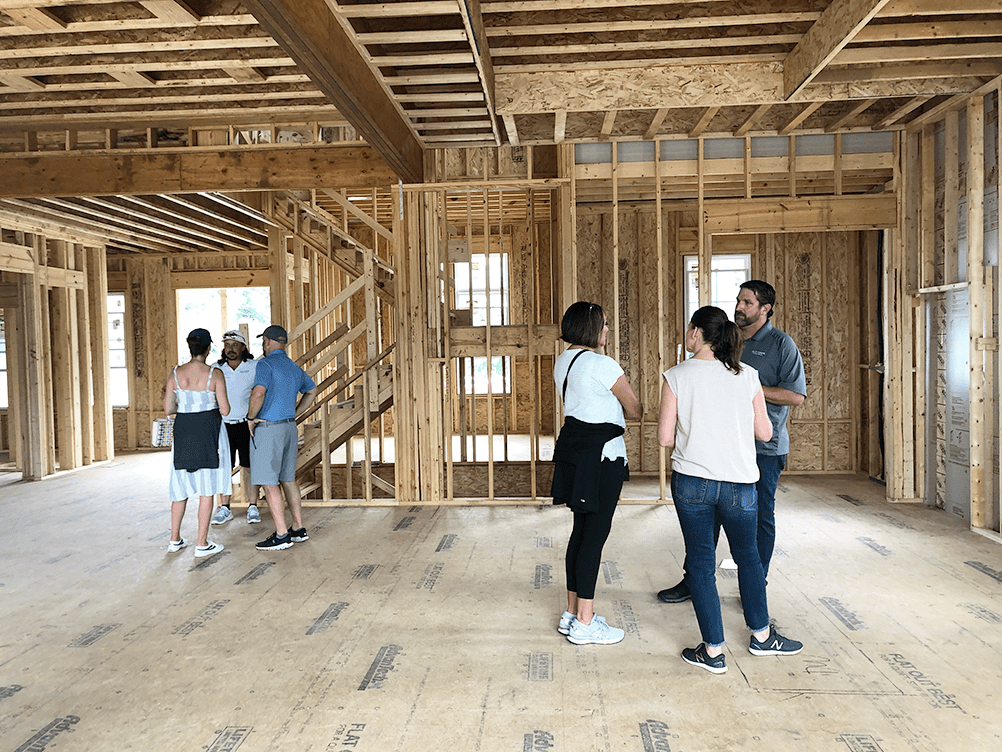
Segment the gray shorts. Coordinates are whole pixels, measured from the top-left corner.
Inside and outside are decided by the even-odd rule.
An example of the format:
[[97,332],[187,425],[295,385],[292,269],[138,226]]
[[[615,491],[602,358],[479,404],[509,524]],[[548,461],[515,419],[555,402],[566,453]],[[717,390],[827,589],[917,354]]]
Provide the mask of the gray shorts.
[[275,486],[282,482],[295,481],[298,443],[298,430],[295,421],[274,423],[263,422],[255,425],[250,451],[251,481],[253,485]]

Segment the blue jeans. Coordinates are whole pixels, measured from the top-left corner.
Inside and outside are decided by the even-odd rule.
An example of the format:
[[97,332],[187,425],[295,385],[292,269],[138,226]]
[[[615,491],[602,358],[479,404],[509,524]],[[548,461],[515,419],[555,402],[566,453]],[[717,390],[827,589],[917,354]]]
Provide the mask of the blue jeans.
[[776,538],[775,513],[775,495],[781,473],[785,467],[787,455],[770,456],[757,454],[756,458],[760,474],[760,478],[756,485],[758,500],[758,539],[757,544],[764,575],[767,576]]
[[769,627],[765,579],[758,551],[757,539],[758,517],[755,485],[710,480],[673,472],[671,480],[671,491],[686,547],[686,578],[703,641],[712,648],[725,643],[719,598],[715,581],[716,559],[715,529],[721,524],[727,537],[731,553],[738,567],[739,589],[747,628],[755,633]]

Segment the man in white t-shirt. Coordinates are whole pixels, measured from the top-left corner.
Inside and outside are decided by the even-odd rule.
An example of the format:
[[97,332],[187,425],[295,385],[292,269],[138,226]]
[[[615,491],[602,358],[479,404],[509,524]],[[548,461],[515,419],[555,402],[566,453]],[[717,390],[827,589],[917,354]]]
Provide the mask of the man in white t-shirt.
[[[239,460],[241,487],[245,491],[248,503],[247,522],[254,524],[262,521],[256,503],[258,496],[258,487],[251,484],[250,471],[250,433],[246,422],[250,395],[255,379],[257,362],[248,350],[245,336],[238,330],[229,330],[222,336],[223,354],[219,361],[225,380],[231,409],[225,420],[225,425],[230,441],[231,467]],[[230,509],[231,496],[221,496],[221,503],[211,520],[212,524],[223,524],[234,518]]]

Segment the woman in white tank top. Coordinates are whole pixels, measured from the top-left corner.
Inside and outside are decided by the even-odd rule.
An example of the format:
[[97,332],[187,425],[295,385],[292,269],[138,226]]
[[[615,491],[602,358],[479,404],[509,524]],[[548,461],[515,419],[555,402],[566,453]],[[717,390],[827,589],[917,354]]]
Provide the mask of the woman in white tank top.
[[192,358],[188,363],[174,368],[165,385],[164,410],[168,416],[175,415],[175,428],[171,450],[171,471],[169,493],[171,501],[171,537],[167,552],[176,552],[190,543],[180,536],[180,530],[188,497],[199,495],[198,528],[195,557],[211,556],[223,550],[223,545],[209,541],[207,537],[213,504],[213,494],[231,494],[231,473],[228,438],[221,417],[230,411],[223,372],[217,368],[208,366],[206,361],[211,345],[211,336],[207,330],[200,328],[190,331],[187,341]]
[[752,632],[749,651],[757,655],[791,655],[801,652],[802,644],[779,635],[769,622],[765,578],[757,546],[757,510],[755,440],[769,441],[772,430],[756,370],[739,362],[743,343],[739,329],[720,308],[705,306],[694,314],[686,333],[685,347],[694,357],[664,373],[659,420],[659,444],[673,449],[671,490],[686,546],[686,576],[703,642],[699,646],[682,650],[683,660],[714,673],[726,672],[722,616],[715,578],[717,541],[720,525],[724,528],[732,555],[738,566],[739,589],[747,627]]

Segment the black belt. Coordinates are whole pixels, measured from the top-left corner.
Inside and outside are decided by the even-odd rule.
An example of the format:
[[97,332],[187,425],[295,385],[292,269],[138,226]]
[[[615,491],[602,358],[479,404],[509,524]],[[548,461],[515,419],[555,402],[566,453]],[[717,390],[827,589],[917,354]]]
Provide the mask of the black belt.
[[265,424],[279,424],[286,423],[295,422],[295,418],[290,418],[288,419],[269,421],[267,420],[261,421]]

